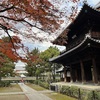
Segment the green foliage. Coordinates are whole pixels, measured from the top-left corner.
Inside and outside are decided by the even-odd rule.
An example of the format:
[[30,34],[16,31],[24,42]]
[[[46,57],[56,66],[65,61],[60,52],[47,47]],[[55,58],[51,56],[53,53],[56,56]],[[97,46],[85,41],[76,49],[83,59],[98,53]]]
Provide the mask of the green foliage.
[[[29,59],[28,63],[27,61],[26,69],[28,72],[28,76],[36,76],[37,80],[39,76],[40,78],[42,75],[42,73],[46,72],[50,72],[55,69],[51,68],[52,64],[52,63],[49,62],[49,58],[56,56],[59,54],[59,51],[57,47],[49,47],[48,49],[43,52],[40,53],[38,49],[36,48],[29,53],[29,55],[32,57],[27,59]],[[35,58],[35,60],[30,59],[32,58]]]
[[40,86],[45,88],[48,89],[49,89],[49,84],[46,82],[42,82],[42,80],[39,84]]
[[31,83],[34,83],[34,80],[30,80],[27,82]]
[[56,47],[54,47],[50,46],[49,48],[40,54],[40,58],[44,59],[44,61],[49,61],[50,58],[57,56],[60,54],[59,49]]
[[34,84],[38,85],[47,89],[49,89],[49,83],[42,80],[36,80],[35,79]]
[[15,66],[14,62],[10,61],[12,60],[10,59],[5,55],[1,53],[0,52],[0,56],[4,58],[5,61],[6,62],[2,63],[2,67],[0,67],[0,77],[13,76],[14,75],[13,71],[15,67]]
[[41,59],[39,57],[40,53],[38,49],[36,48],[32,50],[29,54],[30,55],[28,59],[29,59],[26,66],[26,70],[28,71],[28,76],[37,76],[37,77],[41,75],[41,74],[44,70],[42,64],[43,63]]
[[15,67],[13,66],[15,66],[14,63],[9,61],[9,62],[4,63],[0,70],[1,70],[1,74],[2,72],[1,76],[4,77],[9,76],[13,76],[14,75],[13,71]]
[[59,92],[65,95],[66,95],[76,98],[80,100],[100,100],[100,91],[96,91],[95,89],[95,91],[89,90],[80,89],[79,87],[73,86],[61,86],[59,85],[54,87],[53,85],[50,85],[51,89],[56,90],[54,91]]
[[30,54],[35,55],[39,55],[40,52],[38,48],[33,49],[30,53]]
[[100,100],[100,92],[94,91],[90,91],[87,96],[87,100]]
[[10,86],[10,81],[0,81],[0,87],[6,87]]
[[10,40],[11,42],[10,37],[2,37],[2,40],[6,42],[10,42]]
[[35,79],[34,84],[38,85],[39,80],[36,80]]
[[30,76],[34,76],[35,74],[35,72],[36,70],[34,66],[33,68],[34,64],[32,62],[31,64],[27,64],[26,67],[25,67],[28,73],[27,75]]
[[[68,87],[70,86],[62,86],[61,91],[60,92],[67,95],[72,97],[79,98],[79,94],[80,96],[81,94],[81,92],[78,87],[74,86]],[[79,93],[80,91],[80,94]]]
[[72,86],[71,85],[70,90],[71,94],[69,94],[73,97],[74,97],[78,98],[79,96],[79,91],[78,87]]
[[70,87],[68,86],[62,86],[60,90],[60,93],[68,95],[72,94],[70,92]]
[[[55,69],[59,66],[56,64],[54,64],[50,62],[49,61],[50,58],[58,56],[60,53],[59,49],[56,47],[54,47],[50,46],[49,48],[40,54],[40,58],[44,61],[45,71],[48,72],[52,72],[52,76],[54,81],[55,79]],[[51,79],[50,78],[50,80],[51,80]]]

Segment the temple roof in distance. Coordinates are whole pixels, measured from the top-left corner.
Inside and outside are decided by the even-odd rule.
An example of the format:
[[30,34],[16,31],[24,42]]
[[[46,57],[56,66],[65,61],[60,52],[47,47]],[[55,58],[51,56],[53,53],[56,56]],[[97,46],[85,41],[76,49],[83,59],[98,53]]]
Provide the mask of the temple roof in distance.
[[97,4],[94,8],[85,3],[84,4],[82,8],[79,13],[73,21],[74,22],[71,22],[67,28],[58,36],[58,38],[53,41],[54,44],[61,45],[66,45],[67,43],[67,37],[72,37],[75,33],[79,33],[82,29],[83,27],[84,29],[85,25],[87,25],[89,19],[91,20],[89,21],[95,20],[98,24],[100,21],[100,11],[97,9],[100,5],[100,3]]

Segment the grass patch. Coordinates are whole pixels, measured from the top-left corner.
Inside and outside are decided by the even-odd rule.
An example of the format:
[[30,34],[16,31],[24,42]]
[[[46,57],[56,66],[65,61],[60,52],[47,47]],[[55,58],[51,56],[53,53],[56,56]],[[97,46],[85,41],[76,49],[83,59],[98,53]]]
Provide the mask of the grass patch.
[[[22,91],[19,85],[17,84],[12,84],[11,86],[7,87],[0,87],[0,93],[13,92],[22,92]],[[1,99],[0,98],[0,100],[1,100]]]
[[4,96],[0,96],[0,100],[28,100],[28,98],[24,95],[2,95]]
[[46,95],[54,100],[78,100],[76,99],[65,95],[58,93],[53,93],[55,92],[51,93],[46,94]]
[[32,88],[36,90],[36,91],[40,91],[47,90],[45,88],[41,87],[38,85],[27,83],[29,84],[25,84]]

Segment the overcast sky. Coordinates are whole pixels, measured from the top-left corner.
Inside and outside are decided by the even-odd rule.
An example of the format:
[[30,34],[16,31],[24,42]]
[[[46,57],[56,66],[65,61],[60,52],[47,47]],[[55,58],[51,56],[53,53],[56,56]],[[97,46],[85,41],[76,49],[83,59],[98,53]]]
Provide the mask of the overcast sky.
[[95,5],[100,2],[100,0],[87,0],[90,5]]

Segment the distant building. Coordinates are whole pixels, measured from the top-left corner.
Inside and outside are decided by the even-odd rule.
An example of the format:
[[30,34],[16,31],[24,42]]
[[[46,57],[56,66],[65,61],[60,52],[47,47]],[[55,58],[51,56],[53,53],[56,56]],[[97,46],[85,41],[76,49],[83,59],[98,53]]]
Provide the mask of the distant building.
[[15,70],[14,72],[16,76],[21,76],[23,73],[23,75],[27,75],[28,72],[24,70]]

